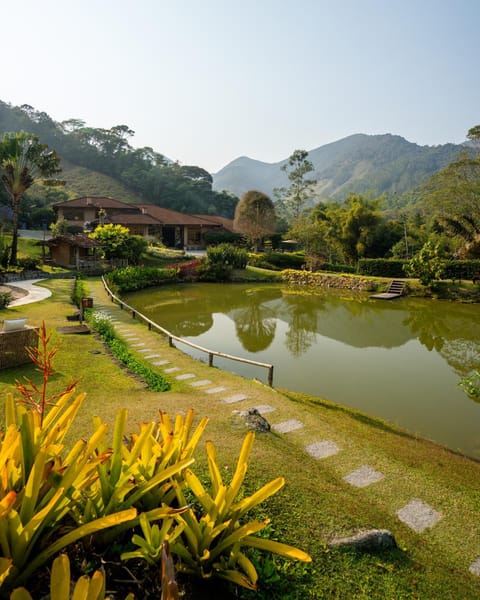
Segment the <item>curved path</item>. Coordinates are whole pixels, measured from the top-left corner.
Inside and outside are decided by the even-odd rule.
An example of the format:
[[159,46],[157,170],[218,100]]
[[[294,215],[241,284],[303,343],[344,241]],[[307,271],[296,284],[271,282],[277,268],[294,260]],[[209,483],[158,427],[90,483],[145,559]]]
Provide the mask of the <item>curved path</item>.
[[32,279],[30,280],[10,282],[12,286],[26,290],[28,292],[25,296],[13,301],[8,305],[11,307],[18,306],[43,300],[51,296],[52,292],[48,289],[34,284],[44,280],[45,279]]

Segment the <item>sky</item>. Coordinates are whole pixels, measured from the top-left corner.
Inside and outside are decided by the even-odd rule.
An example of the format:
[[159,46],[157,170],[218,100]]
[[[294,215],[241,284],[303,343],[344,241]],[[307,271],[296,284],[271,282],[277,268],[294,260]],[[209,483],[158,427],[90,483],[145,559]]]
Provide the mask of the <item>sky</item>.
[[353,134],[396,134],[422,146],[463,142],[469,128],[480,123],[480,34],[480,0],[41,0],[24,0],[1,5],[0,56],[0,100],[15,106],[28,104],[59,122],[72,118],[82,119],[90,127],[109,128],[123,123],[136,132],[130,142],[133,147],[148,146],[183,165],[199,165],[213,174],[240,155],[271,163],[285,159],[296,149],[310,150]]

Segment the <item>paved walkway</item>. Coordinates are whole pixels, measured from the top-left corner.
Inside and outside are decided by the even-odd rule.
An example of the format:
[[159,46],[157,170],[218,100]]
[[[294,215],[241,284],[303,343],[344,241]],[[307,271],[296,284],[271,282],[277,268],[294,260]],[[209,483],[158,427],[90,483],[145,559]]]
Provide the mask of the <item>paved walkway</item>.
[[30,279],[32,280],[15,281],[10,283],[12,286],[26,290],[29,293],[23,297],[13,301],[8,305],[11,307],[23,305],[43,300],[51,296],[52,292],[48,289],[34,284],[44,280],[45,279]]
[[[235,412],[246,415],[253,407],[261,414],[274,413],[276,408],[268,404],[253,406],[248,394],[251,389],[251,383],[242,393],[224,386],[213,385],[209,379],[200,379],[194,372],[182,372],[182,369],[163,358],[158,352],[158,334],[149,331],[146,325],[142,330],[142,338],[138,338],[139,332],[138,321],[129,320],[129,313],[110,301],[101,283],[96,283],[91,285],[95,308],[105,313],[111,320],[119,335],[128,343],[133,350],[142,354],[153,366],[161,369],[164,373],[174,376],[176,380],[185,382],[205,393],[215,395],[219,401],[235,407]],[[298,418],[292,418],[275,423],[275,415],[273,414],[271,429],[277,434],[288,435],[292,432],[297,431],[314,440],[304,446],[304,451],[317,460],[335,460],[335,456],[348,450],[341,445],[349,446],[347,442],[327,438],[315,439],[317,433],[306,430],[304,425]],[[443,519],[448,519],[448,515],[440,512],[420,498],[412,497],[408,503],[396,511],[394,516],[418,534],[428,531]],[[366,488],[382,481],[388,481],[388,477],[375,465],[365,464],[354,470],[343,475],[343,480],[353,487]],[[480,555],[469,564],[464,566],[472,573],[480,577]],[[190,364],[189,369],[196,370]]]

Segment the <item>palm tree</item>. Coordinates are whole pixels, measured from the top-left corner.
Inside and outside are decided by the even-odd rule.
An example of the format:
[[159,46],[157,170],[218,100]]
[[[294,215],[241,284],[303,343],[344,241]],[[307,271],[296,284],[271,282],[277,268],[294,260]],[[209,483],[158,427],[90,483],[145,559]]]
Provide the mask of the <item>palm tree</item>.
[[35,183],[42,183],[46,185],[61,185],[65,183],[51,178],[62,170],[59,166],[60,158],[54,150],[50,150],[46,144],[41,144],[37,136],[22,131],[11,133],[5,133],[0,143],[0,177],[9,196],[13,215],[13,231],[9,264],[16,265],[17,261],[18,231],[18,221],[20,201],[27,190]]

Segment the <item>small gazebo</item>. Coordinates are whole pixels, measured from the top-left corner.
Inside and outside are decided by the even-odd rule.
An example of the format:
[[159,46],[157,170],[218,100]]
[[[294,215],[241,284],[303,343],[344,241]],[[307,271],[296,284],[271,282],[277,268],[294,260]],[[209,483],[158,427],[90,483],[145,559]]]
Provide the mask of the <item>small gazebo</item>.
[[49,247],[51,260],[55,264],[67,268],[74,268],[77,270],[82,270],[99,264],[99,256],[98,250],[101,246],[101,244],[84,233],[76,234],[63,234],[48,240],[45,244]]

